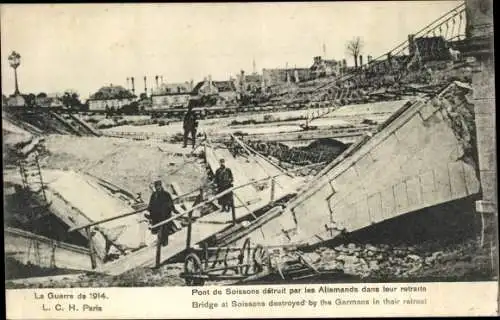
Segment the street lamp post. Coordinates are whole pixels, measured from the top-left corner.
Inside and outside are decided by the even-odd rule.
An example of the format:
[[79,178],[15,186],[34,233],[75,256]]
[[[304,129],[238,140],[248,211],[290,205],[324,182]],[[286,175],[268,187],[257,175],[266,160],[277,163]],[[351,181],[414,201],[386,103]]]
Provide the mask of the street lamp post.
[[21,58],[20,54],[15,51],[13,51],[9,56],[8,58],[10,66],[14,69],[15,81],[15,90],[14,94],[17,95],[19,94],[18,84],[17,71],[18,66],[19,68],[20,62],[20,58]]

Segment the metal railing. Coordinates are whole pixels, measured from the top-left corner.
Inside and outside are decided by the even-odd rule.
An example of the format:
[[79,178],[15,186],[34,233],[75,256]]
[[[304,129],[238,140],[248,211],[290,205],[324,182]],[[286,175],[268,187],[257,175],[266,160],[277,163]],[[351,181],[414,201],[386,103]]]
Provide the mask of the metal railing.
[[[271,180],[272,185],[274,185],[274,180],[279,176],[288,174],[287,171],[279,174],[256,180],[249,181],[249,182],[227,189],[196,205],[189,209],[172,216],[149,227],[149,230],[162,227],[178,218],[186,216],[188,217],[186,248],[188,250],[191,246],[192,224],[194,222],[192,215],[193,211],[201,208],[209,203],[211,203],[228,194],[243,187],[268,180]],[[115,220],[121,219],[133,215],[146,211],[148,207],[144,206],[145,207],[133,211],[79,226],[71,228],[68,232],[73,232],[81,230],[85,230],[88,240],[89,253],[93,270],[97,267],[95,252],[94,252],[92,239],[93,235],[91,227]],[[156,265],[159,266],[161,258],[162,232],[158,232],[156,256]],[[233,201],[232,206],[232,220],[233,224],[236,223],[235,207]],[[191,191],[172,199],[175,201],[181,198],[194,193],[196,191]],[[271,186],[271,199],[275,199],[275,188]],[[250,208],[243,203],[251,215],[253,213]]]
[[[460,40],[465,38],[465,27],[466,23],[465,8],[466,6],[464,1],[463,3],[448,11],[419,30],[413,34],[414,38],[433,36],[435,37],[440,36],[445,40]],[[409,49],[410,42],[406,39],[387,52],[377,57],[366,64],[366,65],[342,75],[338,78],[326,83],[321,84],[312,91],[316,92],[322,89],[326,89],[335,87],[339,87],[344,83],[359,75],[363,74],[369,69],[374,69],[386,63],[388,57],[393,57],[402,54]]]

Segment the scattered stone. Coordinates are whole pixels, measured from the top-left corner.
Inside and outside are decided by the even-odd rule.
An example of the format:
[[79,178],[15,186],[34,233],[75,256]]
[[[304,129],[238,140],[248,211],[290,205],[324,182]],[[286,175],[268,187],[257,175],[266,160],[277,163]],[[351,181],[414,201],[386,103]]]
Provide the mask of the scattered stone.
[[407,256],[410,259],[415,261],[419,261],[423,259],[420,256],[412,254],[411,254]]

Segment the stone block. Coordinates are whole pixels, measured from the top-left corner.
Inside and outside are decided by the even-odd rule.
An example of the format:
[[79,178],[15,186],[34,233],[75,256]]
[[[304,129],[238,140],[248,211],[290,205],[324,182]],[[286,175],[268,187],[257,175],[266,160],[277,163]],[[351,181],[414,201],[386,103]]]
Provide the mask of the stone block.
[[440,102],[433,103],[433,101],[430,101],[426,103],[419,109],[420,118],[421,117],[423,121],[426,121],[438,111],[442,108]]
[[392,186],[390,186],[382,190],[381,195],[382,215],[383,213],[384,220],[394,216],[395,211],[396,213],[396,208],[394,194]]
[[422,195],[419,176],[415,176],[406,180],[406,185],[408,200],[408,206],[410,207],[414,207],[420,205],[422,202]]
[[340,192],[347,190],[350,186],[356,183],[359,179],[359,177],[354,167],[355,166],[352,166],[346,170],[336,177],[333,181],[333,187]]
[[476,132],[477,131],[479,131],[483,129],[493,128],[493,131],[495,127],[496,129],[496,122],[495,113],[491,114],[492,113],[477,114],[476,112],[475,117]]
[[450,179],[451,191],[452,197],[455,199],[463,197],[467,195],[467,190],[464,173],[463,168],[461,161],[453,162],[448,164],[449,175]]
[[484,200],[495,201],[495,200],[497,196],[497,178],[495,172],[496,171],[492,171],[488,170],[488,171],[480,171],[481,179],[482,199]]
[[394,134],[390,134],[387,138],[382,141],[370,151],[371,156],[374,161],[381,161],[385,162],[388,156],[394,155],[400,152],[401,148],[404,148],[404,145],[399,144],[397,139]]
[[476,115],[487,115],[494,116],[496,111],[495,108],[496,108],[495,103],[495,99],[484,99],[480,100],[471,100],[474,104],[474,111]]
[[420,174],[419,178],[421,183],[421,185],[423,205],[422,207],[426,207],[434,205],[436,202],[436,192],[434,174],[433,170],[431,169]]
[[372,166],[374,163],[374,161],[371,154],[367,153],[358,160],[354,165],[356,172],[362,177],[364,176],[372,170]]
[[376,193],[368,197],[368,206],[369,210],[370,220],[371,223],[375,223],[383,220],[382,206],[381,199],[381,195],[380,193]]
[[477,140],[477,144],[479,163],[480,170],[496,170],[496,147],[495,138],[496,132],[492,130],[484,130],[478,135]]
[[395,201],[398,213],[399,214],[406,208],[408,207],[408,197],[406,188],[406,184],[403,182],[399,182],[393,186],[394,191]]
[[473,96],[474,99],[493,98],[495,97],[495,81],[494,76],[492,72],[486,72],[482,72],[474,73],[472,78]]
[[476,201],[476,211],[479,213],[486,213],[493,214],[497,213],[497,204],[491,201],[490,201],[478,200],[480,201]]
[[331,221],[335,221],[335,222],[340,220],[346,211],[346,203],[342,201],[337,202],[333,201],[330,201],[330,207],[332,208]]
[[371,224],[370,219],[367,198],[363,198],[356,202],[354,206],[355,206],[356,210],[354,211],[356,212],[355,217],[352,222],[351,224],[353,229],[357,229],[362,228]]
[[451,190],[450,179],[448,169],[448,164],[442,164],[442,165],[434,169],[434,174],[436,191],[438,202],[442,202],[447,201],[451,199]]
[[467,190],[467,195],[472,195],[478,193],[480,190],[480,182],[478,177],[477,176],[476,171],[474,167],[464,162],[462,162]]
[[395,136],[399,142],[399,145],[408,150],[413,151],[417,150],[423,141],[428,135],[427,130],[428,130],[424,125],[422,120],[419,115],[415,115],[410,119],[401,127],[397,129],[394,133]]

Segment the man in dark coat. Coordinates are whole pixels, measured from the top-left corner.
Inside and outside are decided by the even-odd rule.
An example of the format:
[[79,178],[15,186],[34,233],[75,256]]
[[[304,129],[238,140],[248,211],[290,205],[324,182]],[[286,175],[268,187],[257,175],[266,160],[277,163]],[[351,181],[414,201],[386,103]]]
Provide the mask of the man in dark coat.
[[184,148],[188,146],[187,145],[188,136],[191,135],[192,145],[192,146],[194,150],[196,139],[197,124],[198,126],[197,118],[195,113],[192,109],[192,106],[188,106],[188,109],[184,117],[183,123],[184,135]]
[[[152,225],[154,225],[171,217],[173,212],[177,212],[174,205],[171,195],[163,188],[161,181],[155,181],[154,184],[155,190],[152,194],[149,203],[148,210],[151,214],[146,216],[150,221]],[[161,235],[161,240],[162,246],[166,246],[168,243],[168,238],[169,232],[172,228],[172,221],[159,227],[152,229],[152,233],[156,235],[159,231]]]
[[[225,160],[220,158],[220,167],[216,171],[214,181],[217,187],[217,192],[220,193],[232,187],[233,187],[233,176],[231,170],[225,166]],[[219,203],[222,207],[223,211],[231,211],[233,203],[233,195],[231,191],[220,198],[219,199]]]

